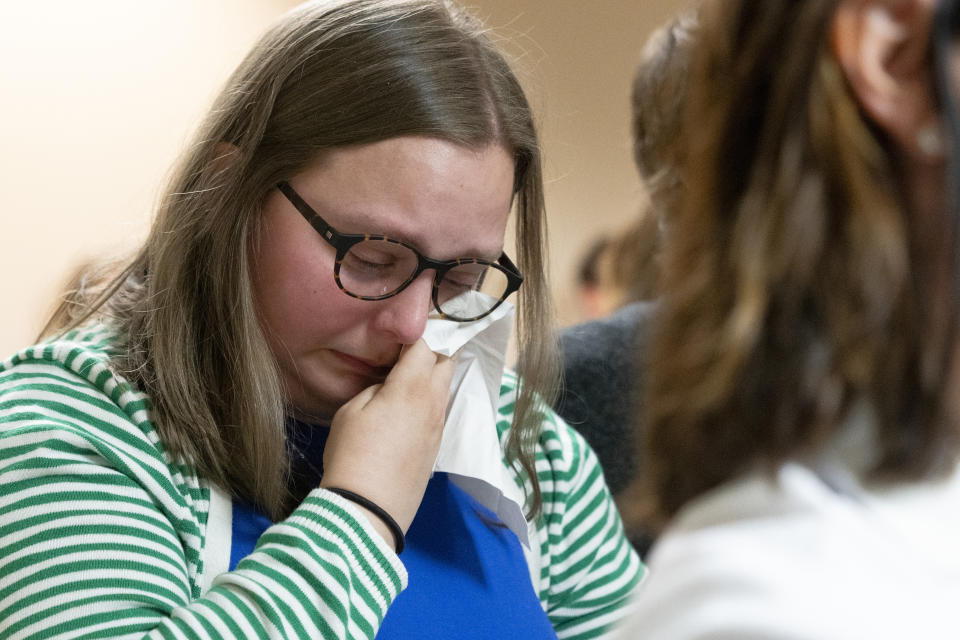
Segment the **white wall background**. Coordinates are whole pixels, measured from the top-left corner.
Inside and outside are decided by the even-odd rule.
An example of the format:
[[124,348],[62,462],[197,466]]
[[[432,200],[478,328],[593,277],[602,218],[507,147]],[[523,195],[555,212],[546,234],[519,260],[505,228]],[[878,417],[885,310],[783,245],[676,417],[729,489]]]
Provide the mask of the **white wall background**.
[[[0,0],[0,360],[33,339],[70,269],[83,260],[122,253],[135,247],[146,232],[154,200],[168,169],[219,86],[267,24],[296,3],[292,0],[45,0]],[[569,286],[579,254],[595,235],[621,227],[635,212],[640,194],[631,159],[628,99],[631,75],[645,36],[683,3],[678,0],[466,0],[495,30],[511,39],[510,49],[521,58],[523,76],[540,117],[547,164],[547,200],[551,229],[552,276],[562,323],[577,321]]]

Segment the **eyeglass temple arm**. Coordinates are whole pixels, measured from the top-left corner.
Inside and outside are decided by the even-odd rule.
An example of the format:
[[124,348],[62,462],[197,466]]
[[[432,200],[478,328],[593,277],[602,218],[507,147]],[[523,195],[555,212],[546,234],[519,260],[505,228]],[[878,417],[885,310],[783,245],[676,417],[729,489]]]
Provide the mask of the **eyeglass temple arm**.
[[316,213],[300,196],[288,183],[284,181],[276,185],[281,192],[294,206],[312,226],[316,231],[329,241],[340,235]]
[[498,260],[499,264],[507,269],[522,283],[523,277],[519,270],[516,266],[511,260],[505,252],[502,252]]

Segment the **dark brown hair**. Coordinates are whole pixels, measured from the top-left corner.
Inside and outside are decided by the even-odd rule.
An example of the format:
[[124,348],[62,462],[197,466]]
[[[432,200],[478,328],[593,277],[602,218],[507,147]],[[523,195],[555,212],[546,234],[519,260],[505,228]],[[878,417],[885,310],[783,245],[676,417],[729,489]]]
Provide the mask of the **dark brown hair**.
[[945,290],[925,284],[937,269],[917,243],[924,229],[904,201],[898,172],[883,136],[865,120],[830,49],[828,33],[838,0],[729,0],[702,5],[685,138],[688,154],[684,203],[668,231],[663,287],[666,293],[652,345],[644,449],[647,494],[659,515],[672,516],[686,501],[752,468],[815,455],[843,430],[854,407],[868,407],[876,446],[863,473],[871,479],[918,479],[946,469],[957,459],[957,428],[945,417],[943,400],[952,345],[946,342],[942,319],[923,315]]

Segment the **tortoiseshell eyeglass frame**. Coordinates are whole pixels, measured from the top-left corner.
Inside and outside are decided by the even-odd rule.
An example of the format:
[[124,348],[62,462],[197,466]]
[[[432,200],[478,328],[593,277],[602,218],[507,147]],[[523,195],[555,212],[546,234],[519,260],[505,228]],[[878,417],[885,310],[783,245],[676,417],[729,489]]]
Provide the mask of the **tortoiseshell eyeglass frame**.
[[[433,280],[432,299],[434,307],[441,316],[447,319],[459,322],[470,322],[484,317],[500,306],[505,299],[518,290],[523,281],[523,276],[504,251],[495,262],[479,258],[463,258],[447,261],[438,261],[422,255],[418,250],[407,243],[378,234],[348,234],[339,232],[323,219],[287,182],[283,181],[277,184],[277,188],[310,224],[336,251],[336,259],[334,267],[334,278],[341,291],[354,298],[369,301],[383,300],[399,294],[425,270],[432,269],[436,272]],[[391,291],[377,296],[359,295],[348,290],[343,284],[340,277],[341,264],[348,251],[357,244],[366,241],[382,241],[400,245],[410,250],[416,257],[418,262],[417,267],[405,281]],[[452,316],[442,310],[439,298],[439,285],[448,271],[453,268],[465,264],[476,264],[499,270],[507,277],[507,288],[494,305],[483,313],[472,317],[460,317]]]

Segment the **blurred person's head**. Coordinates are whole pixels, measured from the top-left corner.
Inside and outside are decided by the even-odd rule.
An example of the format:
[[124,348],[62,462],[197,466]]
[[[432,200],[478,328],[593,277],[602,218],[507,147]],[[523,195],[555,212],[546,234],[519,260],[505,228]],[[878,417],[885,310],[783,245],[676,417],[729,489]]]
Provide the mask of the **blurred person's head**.
[[686,155],[683,139],[685,134],[684,119],[690,85],[690,62],[697,42],[697,16],[695,11],[686,11],[679,14],[652,34],[645,44],[639,64],[635,72],[632,89],[632,119],[634,159],[652,204],[653,214],[666,217],[675,206],[682,183],[681,173]]
[[930,39],[933,0],[728,0],[703,3],[685,127],[688,144],[683,203],[673,218],[665,256],[665,297],[652,350],[644,449],[651,496],[660,514],[670,516],[690,499],[741,473],[796,457],[814,462],[838,438],[866,430],[851,466],[868,481],[921,479],[951,468],[957,461],[958,425],[948,405],[954,384],[956,293],[954,224],[945,194],[940,118],[932,77]]
[[581,314],[585,320],[601,318],[632,302],[654,299],[657,291],[659,238],[660,232],[656,216],[650,210],[644,210],[637,218],[609,235],[598,238],[584,254],[578,266],[576,279],[579,305]]
[[632,222],[618,231],[611,241],[609,251],[609,267],[613,281],[617,283],[617,306],[621,307],[632,302],[650,300],[657,297],[659,289],[658,281],[660,270],[659,266],[661,238],[660,221],[655,210],[651,207],[645,207]]
[[[510,208],[516,213],[517,265],[524,278],[518,301],[518,343],[523,345],[518,371],[525,379],[507,452],[535,478],[531,451],[537,420],[530,418],[537,394],[550,398],[556,365],[547,327],[551,312],[544,271],[545,228],[539,144],[530,107],[514,74],[480,22],[452,4],[441,0],[333,0],[306,2],[280,19],[257,43],[224,86],[173,175],[147,239],[136,258],[96,298],[86,286],[60,308],[48,330],[76,324],[93,313],[108,313],[120,324],[126,337],[125,374],[151,395],[153,418],[164,441],[214,482],[233,487],[276,517],[286,499],[284,416],[294,413],[327,420],[344,398],[309,380],[313,364],[292,352],[288,327],[277,327],[277,319],[303,326],[331,321],[359,305],[372,312],[398,302],[358,300],[335,290],[331,269],[322,312],[307,300],[320,288],[301,273],[298,282],[276,280],[277,272],[262,268],[274,237],[264,234],[270,212],[283,205],[300,226],[307,224],[276,189],[279,182],[303,185],[329,178],[357,181],[348,166],[384,169],[381,185],[396,179],[383,159],[401,145],[414,156],[423,145],[469,162],[491,153],[510,165],[505,194],[497,219],[499,247]],[[336,222],[342,230],[377,233],[383,230],[363,226],[374,214],[341,207]],[[303,306],[294,318],[272,306],[282,287],[302,286]],[[459,242],[467,236],[472,210],[450,207],[442,224],[464,227]],[[412,335],[424,321],[431,305],[426,296],[403,332]],[[383,358],[394,358],[405,338],[394,325],[390,346],[382,335]],[[420,248],[433,258],[453,259],[452,246]],[[305,190],[310,197],[351,195],[318,187]],[[306,225],[318,252],[332,250]],[[366,188],[376,192],[376,176],[365,175]],[[532,506],[539,508],[539,491],[535,488]],[[396,229],[414,226],[399,219]]]
[[631,103],[634,159],[646,193],[646,201],[636,219],[613,236],[609,250],[609,270],[617,286],[616,307],[656,297],[658,289],[661,236],[664,228],[677,205],[683,182],[681,174],[685,157],[683,119],[687,101],[691,57],[696,41],[696,12],[688,11],[679,14],[652,34],[645,45],[633,79]]
[[579,311],[583,319],[589,320],[604,317],[619,306],[620,291],[615,282],[612,261],[612,254],[613,239],[608,236],[601,236],[590,245],[581,258],[577,267],[576,280]]

